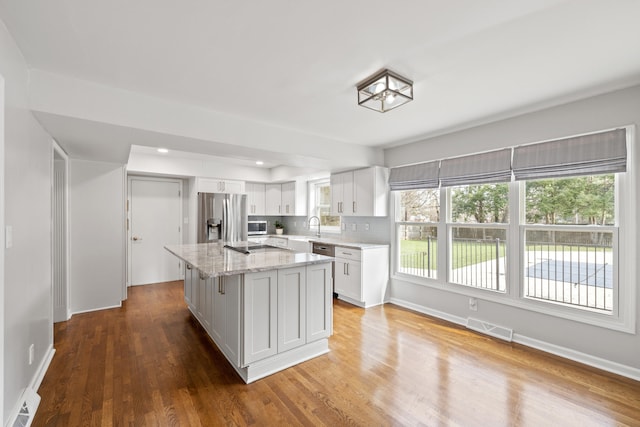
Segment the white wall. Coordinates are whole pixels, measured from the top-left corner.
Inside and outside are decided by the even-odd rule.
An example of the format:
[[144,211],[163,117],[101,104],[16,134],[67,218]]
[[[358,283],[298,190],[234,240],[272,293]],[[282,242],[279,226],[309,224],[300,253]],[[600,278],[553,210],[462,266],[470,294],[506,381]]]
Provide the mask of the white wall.
[[[53,342],[51,284],[51,155],[51,138],[41,127],[27,108],[27,93],[28,71],[21,53],[2,22],[0,22],[0,73],[5,81],[5,135],[4,180],[5,184],[4,203],[5,223],[13,228],[13,247],[4,251],[4,303],[3,307],[4,335],[3,425],[16,404],[22,392],[26,387],[35,385],[42,366],[51,354]],[[32,365],[28,364],[28,348],[34,344],[35,359]]]
[[121,305],[125,280],[125,189],[126,179],[123,165],[110,163],[76,160],[71,160],[69,177],[70,269],[70,309],[72,313],[77,313]]
[[[632,88],[621,90],[502,121],[386,150],[385,155],[387,166],[391,167],[545,140],[632,124],[640,124],[640,85]],[[478,311],[473,313],[473,317],[511,328],[522,337],[533,339],[544,348],[553,349],[556,345],[559,353],[567,354],[574,352],[577,359],[585,356],[588,362],[625,372],[627,367],[637,377],[640,367],[640,335],[619,332],[546,315],[490,301],[478,301]],[[420,310],[435,310],[446,316],[463,319],[469,316],[468,297],[444,290],[440,290],[398,279],[392,279],[391,296],[399,301],[412,303]],[[632,241],[628,250],[621,251],[620,265],[635,268],[640,241],[632,236],[622,236]],[[632,207],[632,218],[626,218],[627,224],[636,223],[640,199],[636,198]],[[636,155],[636,163],[629,166],[638,172],[640,161]],[[636,188],[640,188],[639,173],[634,172]],[[636,292],[636,307],[640,307],[640,292]],[[636,332],[640,329],[638,322],[640,316],[636,316]],[[639,154],[636,136],[635,151]]]

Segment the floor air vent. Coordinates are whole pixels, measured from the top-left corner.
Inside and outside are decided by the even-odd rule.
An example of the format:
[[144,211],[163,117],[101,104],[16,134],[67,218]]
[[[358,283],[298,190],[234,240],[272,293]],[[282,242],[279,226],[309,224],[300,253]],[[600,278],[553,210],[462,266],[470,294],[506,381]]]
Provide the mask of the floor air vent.
[[8,424],[12,427],[26,427],[30,426],[40,401],[40,396],[36,392],[29,388],[24,390],[24,392],[20,400],[21,403],[15,416],[13,424]]
[[501,339],[508,341],[512,341],[513,330],[503,327],[495,325],[476,319],[472,318],[468,318],[466,326],[469,329],[485,334]]

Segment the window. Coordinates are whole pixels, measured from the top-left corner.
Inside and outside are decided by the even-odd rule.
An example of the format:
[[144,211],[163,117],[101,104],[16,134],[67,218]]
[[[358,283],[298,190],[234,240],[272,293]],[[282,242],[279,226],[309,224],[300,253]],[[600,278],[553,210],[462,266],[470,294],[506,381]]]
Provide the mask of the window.
[[574,178],[525,181],[525,223],[523,227],[523,266],[524,296],[531,298],[611,313],[613,309],[614,271],[617,266],[616,252],[618,231],[616,220],[615,174],[608,174]]
[[341,220],[340,216],[331,216],[331,189],[329,178],[316,181],[311,181],[309,185],[309,190],[310,196],[309,198],[310,204],[309,208],[310,216],[316,216],[320,219],[320,223],[323,231],[340,233]]
[[451,219],[448,223],[449,249],[449,282],[457,284],[502,292],[506,290],[507,245],[508,209],[508,184],[480,184],[452,187],[449,192],[451,211]]
[[617,253],[633,253],[635,226],[635,185],[625,172],[628,164],[633,164],[632,153],[627,157],[627,150],[633,150],[632,128],[614,130],[392,169],[390,183],[395,196],[395,228],[396,234],[395,273],[414,282],[473,296],[484,294],[483,298],[619,330],[632,330],[634,323],[634,267],[619,265]]
[[399,272],[424,277],[437,278],[437,243],[438,239],[437,228],[440,216],[440,198],[438,189],[418,189],[398,192],[399,196],[399,207],[396,211],[397,215],[397,232],[400,249]]

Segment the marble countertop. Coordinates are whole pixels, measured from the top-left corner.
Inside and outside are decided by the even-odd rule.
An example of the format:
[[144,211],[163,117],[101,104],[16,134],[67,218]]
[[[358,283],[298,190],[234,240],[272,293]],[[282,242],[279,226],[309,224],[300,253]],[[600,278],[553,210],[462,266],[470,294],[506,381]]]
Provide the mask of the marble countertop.
[[276,269],[331,262],[334,258],[316,254],[306,253],[298,253],[285,249],[276,248],[249,254],[244,254],[225,248],[223,243],[203,243],[201,244],[168,245],[164,248],[174,255],[195,268],[208,277],[226,276],[245,273],[266,271]]
[[265,238],[281,238],[291,240],[295,240],[328,244],[343,247],[363,250],[384,247],[389,247],[389,244],[369,243],[350,242],[335,238],[329,238],[304,235],[291,235],[284,234],[280,235],[270,235],[254,236],[252,237]]

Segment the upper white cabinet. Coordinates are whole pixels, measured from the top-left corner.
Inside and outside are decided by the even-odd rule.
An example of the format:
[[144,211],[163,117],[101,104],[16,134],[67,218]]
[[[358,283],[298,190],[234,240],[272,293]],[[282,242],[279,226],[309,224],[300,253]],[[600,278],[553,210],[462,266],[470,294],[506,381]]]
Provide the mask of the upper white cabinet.
[[266,184],[265,188],[266,194],[266,215],[282,215],[282,207],[281,184]]
[[247,199],[248,215],[266,215],[266,185],[263,183],[257,183],[247,182],[245,186],[247,195]]
[[196,187],[198,192],[213,193],[245,193],[245,184],[243,181],[223,180],[211,178],[204,178],[198,177],[196,180]]
[[266,196],[266,215],[293,216],[307,216],[306,202],[307,192],[306,182],[301,182],[295,181],[279,184],[266,184],[265,188]]
[[388,169],[376,166],[370,168],[355,170],[331,175],[331,209],[333,215],[348,216],[388,216]]

